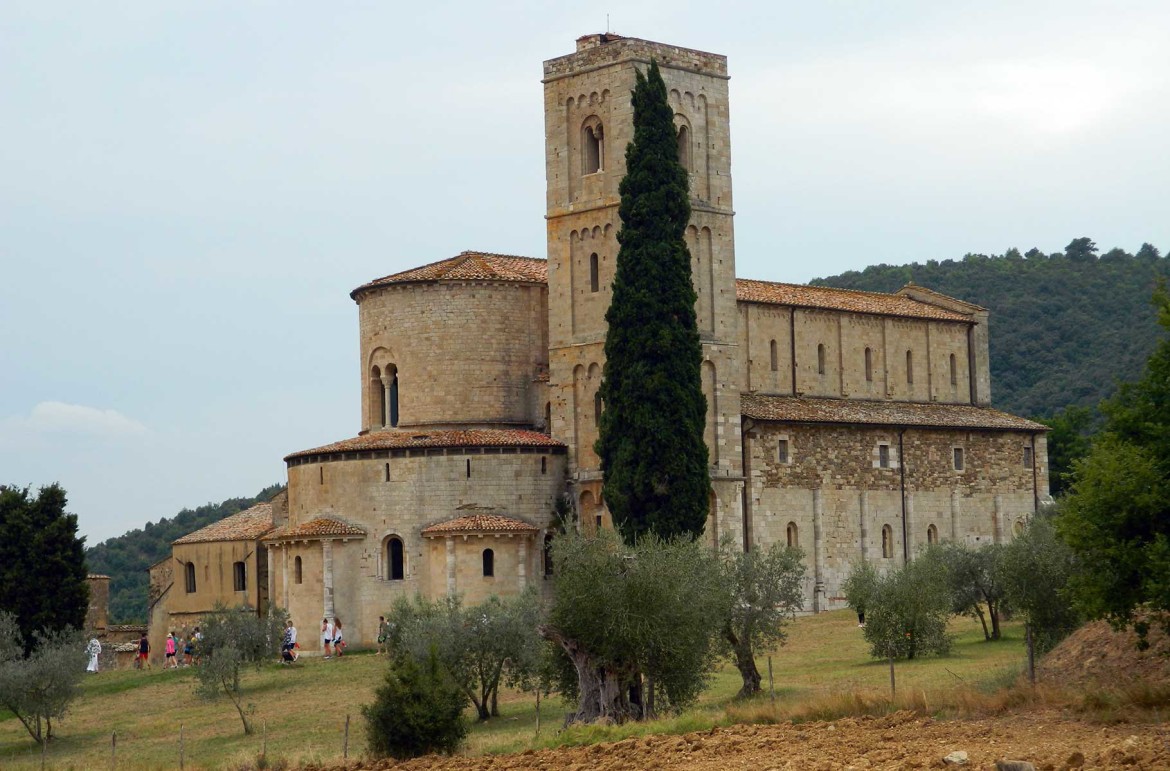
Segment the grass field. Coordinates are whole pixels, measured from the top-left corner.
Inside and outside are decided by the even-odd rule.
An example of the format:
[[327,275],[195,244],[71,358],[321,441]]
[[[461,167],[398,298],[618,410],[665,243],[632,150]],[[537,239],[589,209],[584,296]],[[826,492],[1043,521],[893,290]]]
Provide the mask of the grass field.
[[[370,701],[386,665],[384,658],[362,653],[332,660],[306,659],[293,669],[273,664],[245,674],[246,701],[254,705],[256,734],[245,737],[238,715],[226,699],[208,702],[195,696],[192,671],[112,671],[86,677],[83,691],[46,754],[48,768],[111,768],[111,736],[116,735],[118,769],[177,768],[182,730],[186,768],[252,767],[266,745],[268,760],[295,764],[341,759],[346,715],[350,716],[349,757],[359,757],[366,747],[359,706]],[[790,628],[789,643],[771,654],[777,707],[765,696],[759,707],[796,717],[801,709],[855,694],[889,695],[889,670],[886,663],[870,660],[854,615],[845,611],[800,618]],[[500,717],[474,727],[464,752],[471,754],[517,751],[532,747],[585,743],[651,733],[679,733],[740,720],[767,719],[731,702],[741,683],[735,668],[727,665],[714,672],[711,685],[696,707],[682,715],[642,724],[560,730],[567,707],[558,699],[544,700],[539,737],[534,697],[520,693],[501,694]],[[962,688],[987,689],[1012,680],[1022,667],[1024,652],[1020,625],[1005,623],[1003,641],[985,643],[978,622],[957,618],[951,628],[958,637],[951,656],[898,663],[896,670],[898,692],[932,704],[943,704],[946,694]],[[40,751],[13,715],[0,714],[0,768],[40,768]],[[767,656],[759,660],[767,691]]]

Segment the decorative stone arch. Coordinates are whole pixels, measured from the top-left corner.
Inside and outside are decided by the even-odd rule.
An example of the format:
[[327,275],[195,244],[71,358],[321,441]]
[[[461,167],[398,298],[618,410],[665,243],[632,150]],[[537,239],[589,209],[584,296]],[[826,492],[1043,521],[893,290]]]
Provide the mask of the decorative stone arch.
[[605,167],[605,153],[604,130],[602,122],[597,115],[591,115],[583,121],[581,128],[582,174],[587,175],[604,171]]
[[689,174],[693,171],[693,158],[692,147],[694,140],[689,120],[683,114],[677,113],[673,116],[676,129],[678,161]]
[[935,524],[931,523],[928,527],[926,532],[928,545],[935,545],[939,543],[939,537],[938,530]]
[[1012,532],[1013,538],[1019,537],[1023,534],[1025,527],[1025,523],[1021,520],[1016,520],[1012,527]]
[[708,463],[712,468],[718,464],[720,455],[719,451],[716,420],[718,415],[717,372],[715,363],[709,359],[705,359],[701,365],[701,379],[702,389],[707,401],[707,409],[704,424],[704,438],[708,451]]
[[894,549],[893,528],[888,524],[882,526],[881,535],[882,557],[886,559],[892,559],[894,556]]
[[600,390],[602,378],[602,369],[596,362],[589,365],[588,372],[589,387],[592,392],[593,423],[595,427],[599,427],[603,405]]
[[482,550],[482,573],[484,578],[491,578],[495,576],[495,572],[494,568],[495,562],[495,556],[494,549],[489,547]]
[[370,355],[368,365],[369,378],[368,387],[370,411],[369,426],[372,429],[384,427],[397,427],[399,420],[399,391],[400,375],[393,352],[384,347],[377,347]]
[[398,581],[405,580],[408,573],[407,555],[404,539],[397,531],[387,531],[383,536],[380,542],[380,555],[379,559],[380,571],[380,579],[388,581]]

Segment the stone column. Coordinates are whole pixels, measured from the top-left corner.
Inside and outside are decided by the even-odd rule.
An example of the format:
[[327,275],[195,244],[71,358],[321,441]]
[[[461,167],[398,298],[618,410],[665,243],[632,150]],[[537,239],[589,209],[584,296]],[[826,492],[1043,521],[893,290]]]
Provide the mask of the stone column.
[[282,606],[285,610],[289,610],[289,564],[288,543],[281,543],[282,567]]
[[959,540],[959,522],[961,510],[960,507],[960,495],[957,489],[951,490],[950,509],[951,541],[957,543]]
[[455,543],[454,538],[449,536],[445,539],[446,553],[446,574],[447,596],[454,596],[456,592],[456,564]]
[[912,560],[914,555],[915,533],[914,500],[913,493],[905,492],[905,514],[906,520],[904,552],[907,561]]
[[1003,500],[1002,495],[996,494],[994,498],[993,525],[993,543],[998,544],[1003,542],[1002,524],[1003,520]]
[[335,617],[333,583],[333,558],[332,541],[327,539],[322,541],[323,575],[323,616],[330,619]]
[[813,610],[818,613],[827,610],[825,599],[824,568],[824,547],[822,531],[823,507],[823,494],[820,488],[813,490],[813,500],[814,560],[814,587]]
[[383,377],[382,382],[384,393],[384,397],[382,407],[381,426],[388,427],[391,425],[390,419],[391,401],[391,380]]
[[869,516],[868,495],[868,491],[862,490],[859,494],[860,528],[861,548],[861,555],[864,562],[869,562],[868,524]]
[[521,593],[525,590],[527,582],[527,537],[521,536],[519,541],[518,554],[518,583]]

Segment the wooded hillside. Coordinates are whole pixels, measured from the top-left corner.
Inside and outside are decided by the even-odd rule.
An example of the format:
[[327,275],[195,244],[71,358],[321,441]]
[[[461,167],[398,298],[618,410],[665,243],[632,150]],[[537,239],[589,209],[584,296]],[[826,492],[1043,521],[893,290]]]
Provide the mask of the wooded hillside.
[[1170,277],[1170,259],[1163,258],[1155,247],[1145,243],[1135,255],[1116,248],[1101,255],[1090,238],[1077,238],[1061,253],[1045,254],[1034,248],[1025,253],[1013,248],[1001,255],[969,254],[960,259],[895,266],[884,264],[810,282],[817,285],[892,293],[910,282],[990,309],[990,345],[993,404],[1000,409],[1030,417],[1049,417],[1069,406],[1093,407],[1116,390],[1117,381],[1136,380],[1158,340],[1159,329],[1150,299],[1158,278]]
[[136,529],[86,549],[86,562],[89,572],[109,575],[111,579],[110,594],[110,623],[146,623],[147,616],[148,567],[170,554],[173,541],[204,526],[241,511],[259,502],[270,500],[284,486],[277,484],[265,488],[252,498],[232,498],[219,503],[210,503],[195,509],[184,509],[172,518],[162,518],[157,522],[149,522],[141,529]]

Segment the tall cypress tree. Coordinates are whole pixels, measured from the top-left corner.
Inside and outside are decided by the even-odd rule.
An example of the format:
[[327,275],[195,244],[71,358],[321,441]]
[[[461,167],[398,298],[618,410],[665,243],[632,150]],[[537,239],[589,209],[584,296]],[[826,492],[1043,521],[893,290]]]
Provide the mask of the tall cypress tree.
[[701,389],[701,348],[697,328],[690,256],[683,236],[690,216],[687,173],[678,160],[677,137],[667,91],[655,61],[644,76],[639,70],[632,100],[634,111],[634,138],[626,150],[626,175],[621,182],[619,249],[611,304],[607,313],[606,361],[601,392],[604,405],[596,447],[604,476],[604,499],[623,537],[630,541],[649,531],[665,538],[702,533],[708,510],[709,472],[703,432],[707,403]]

